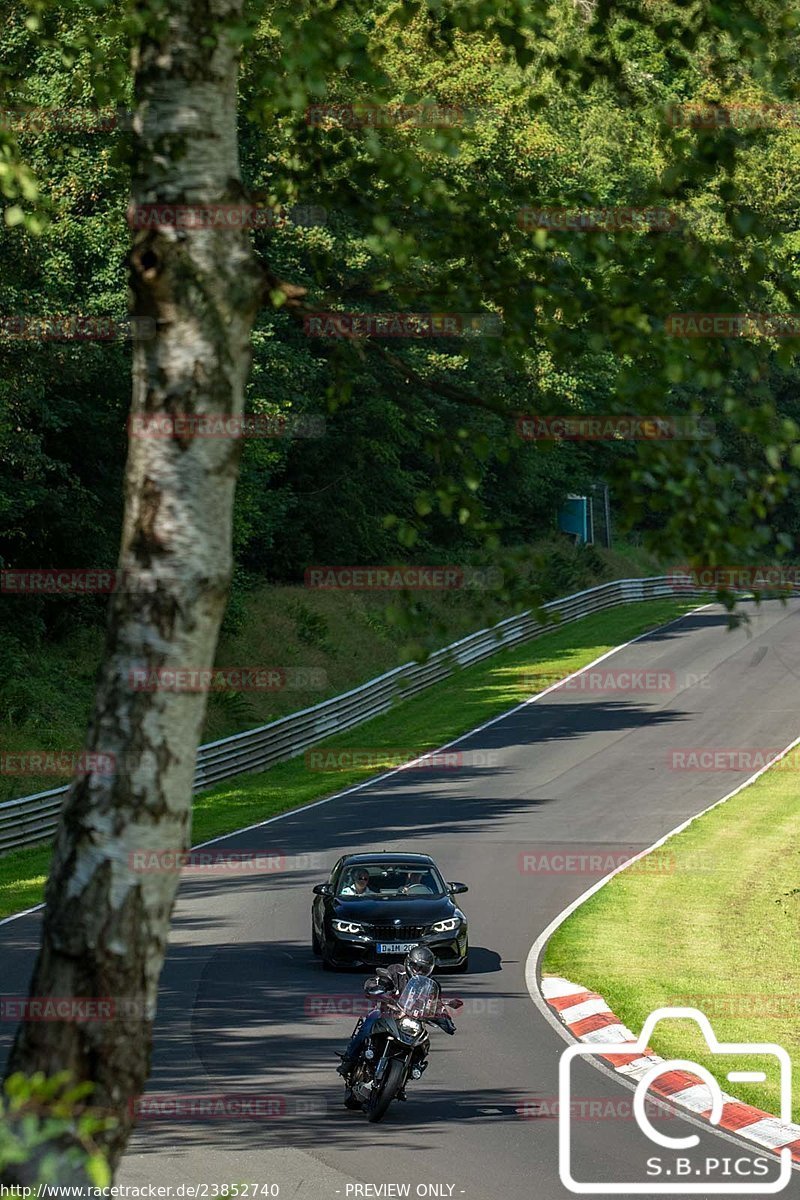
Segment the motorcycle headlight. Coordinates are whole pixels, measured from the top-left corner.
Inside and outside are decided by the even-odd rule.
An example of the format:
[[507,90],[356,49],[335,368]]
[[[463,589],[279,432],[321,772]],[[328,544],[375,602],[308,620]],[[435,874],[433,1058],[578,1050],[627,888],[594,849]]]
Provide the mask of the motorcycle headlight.
[[421,1033],[422,1025],[420,1022],[408,1017],[402,1017],[399,1022],[400,1028],[414,1035]]
[[459,927],[461,923],[460,918],[454,917],[437,922],[431,926],[431,931],[435,933],[449,932],[453,931]]
[[340,920],[333,920],[333,928],[338,932],[352,934],[363,933],[363,924]]

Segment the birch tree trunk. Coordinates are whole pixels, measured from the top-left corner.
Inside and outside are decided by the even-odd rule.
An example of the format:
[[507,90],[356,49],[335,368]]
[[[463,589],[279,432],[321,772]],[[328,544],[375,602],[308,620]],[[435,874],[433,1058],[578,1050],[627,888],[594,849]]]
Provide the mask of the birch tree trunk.
[[[165,437],[131,437],[126,474],[126,506],[119,565],[125,579],[111,601],[106,645],[87,742],[88,750],[118,758],[114,774],[90,774],[72,784],[60,822],[46,898],[42,943],[31,986],[31,996],[75,996],[129,1000],[154,1008],[179,874],[135,872],[130,858],[137,849],[174,850],[188,846],[195,756],[205,710],[205,694],[131,690],[130,677],[134,668],[205,667],[212,665],[230,578],[232,506],[240,444],[237,438],[182,435]],[[250,333],[263,291],[262,275],[246,231],[213,227],[184,229],[152,228],[135,233],[130,265],[135,315],[156,322],[156,335],[134,342],[132,414],[241,414],[250,354]],[[134,54],[135,91],[133,205],[237,203],[241,201],[236,132],[237,55],[225,37],[225,27],[240,16],[242,0],[168,0],[163,31],[143,37]],[[143,1092],[150,1068],[152,1021],[124,1008],[114,1019],[89,1023],[27,1021],[19,1027],[7,1072],[64,1071],[96,1085],[90,1103],[117,1115],[118,1127],[98,1140],[115,1168],[132,1128],[131,1102]],[[36,1161],[5,1171],[4,1181],[35,1177]]]

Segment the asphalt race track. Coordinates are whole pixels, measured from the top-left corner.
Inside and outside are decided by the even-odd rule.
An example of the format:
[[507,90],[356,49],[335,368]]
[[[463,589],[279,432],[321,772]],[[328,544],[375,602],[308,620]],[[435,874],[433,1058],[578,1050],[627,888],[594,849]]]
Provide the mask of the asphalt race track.
[[[404,1194],[384,1186],[409,1184],[409,1195],[435,1195],[474,1200],[559,1200],[568,1195],[558,1174],[558,1060],[565,1043],[533,1004],[525,983],[525,962],[533,942],[548,923],[600,876],[583,873],[527,873],[518,868],[522,852],[569,845],[644,848],[747,778],[753,772],[671,770],[668,751],[688,747],[784,747],[799,734],[800,605],[771,602],[752,612],[751,627],[729,632],[721,609],[706,608],[613,654],[604,667],[675,671],[676,687],[659,693],[616,695],[558,689],[460,742],[460,751],[496,751],[496,761],[455,770],[405,770],[355,792],[219,842],[219,849],[278,851],[322,864],[276,874],[189,878],[182,884],[159,1006],[151,1094],[164,1097],[241,1093],[273,1097],[278,1115],[265,1119],[184,1120],[162,1115],[142,1120],[117,1181],[131,1184],[234,1183],[278,1184],[280,1200],[312,1200]],[[358,999],[364,974],[323,973],[309,945],[311,890],[343,851],[414,849],[433,854],[447,879],[470,885],[462,904],[470,920],[472,968],[468,976],[440,976],[444,989],[465,999],[455,1038],[433,1030],[430,1070],[379,1126],[343,1109],[334,1055],[351,1031],[352,1014],[319,1016],[314,1006],[326,998]],[[632,1181],[653,1151],[632,1119],[613,1118],[575,1122],[575,1174],[583,1180]],[[17,996],[25,992],[39,928],[37,913],[0,926],[3,992]],[[575,1075],[575,1095],[619,1106],[633,1095],[614,1079],[583,1063]],[[753,1161],[756,1154],[728,1136],[704,1132],[691,1156]],[[658,1123],[665,1133],[688,1135],[697,1129],[672,1117]],[[0,1056],[4,1057],[14,1028],[0,1025]],[[796,1173],[783,1195],[800,1197],[800,1178]]]

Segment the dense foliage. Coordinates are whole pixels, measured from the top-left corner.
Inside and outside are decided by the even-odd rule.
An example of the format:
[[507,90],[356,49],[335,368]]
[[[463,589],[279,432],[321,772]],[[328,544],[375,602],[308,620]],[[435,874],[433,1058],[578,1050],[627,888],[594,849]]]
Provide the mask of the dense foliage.
[[[300,579],[307,564],[470,558],[524,543],[553,528],[555,512],[566,494],[605,480],[611,484],[615,520],[645,532],[667,561],[760,562],[793,548],[800,513],[791,475],[797,427],[795,340],[754,336],[693,339],[667,336],[664,322],[672,312],[791,312],[796,305],[798,115],[696,127],[667,119],[668,105],[741,105],[756,113],[796,92],[796,11],[753,2],[728,13],[702,2],[572,3],[379,0],[349,5],[258,2],[236,35],[243,43],[239,130],[248,192],[262,206],[310,211],[312,221],[280,220],[253,236],[277,287],[256,331],[248,405],[250,412],[324,415],[326,436],[247,440],[234,525],[239,589],[251,581]],[[128,10],[101,0],[63,6],[5,3],[0,182],[8,198],[0,244],[0,314],[125,314],[129,121],[67,123],[62,113],[130,108],[127,40],[159,8]],[[3,338],[0,384],[0,556],[5,566],[113,565],[118,540],[129,387],[128,343]],[[518,416],[528,414],[696,414],[715,434],[671,441],[526,441],[515,432]],[[501,322],[488,336],[366,340],[308,336],[304,314],[331,311],[481,314]],[[525,228],[523,209],[590,209],[657,205],[671,214],[666,228],[571,230]],[[99,602],[6,601],[0,621],[35,632],[98,617]],[[400,104],[438,105],[446,121],[387,118]],[[21,120],[25,106],[63,116]]]

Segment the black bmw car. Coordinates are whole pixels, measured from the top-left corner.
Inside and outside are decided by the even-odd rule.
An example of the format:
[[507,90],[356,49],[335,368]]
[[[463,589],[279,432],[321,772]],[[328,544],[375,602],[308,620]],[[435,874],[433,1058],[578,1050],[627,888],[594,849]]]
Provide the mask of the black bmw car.
[[328,882],[315,885],[312,909],[312,947],[327,969],[350,966],[374,966],[401,959],[416,945],[428,945],[435,955],[437,967],[461,971],[468,970],[468,925],[466,916],[452,898],[469,890],[463,883],[445,882],[432,859],[426,855],[382,852],[346,855],[332,869]]

